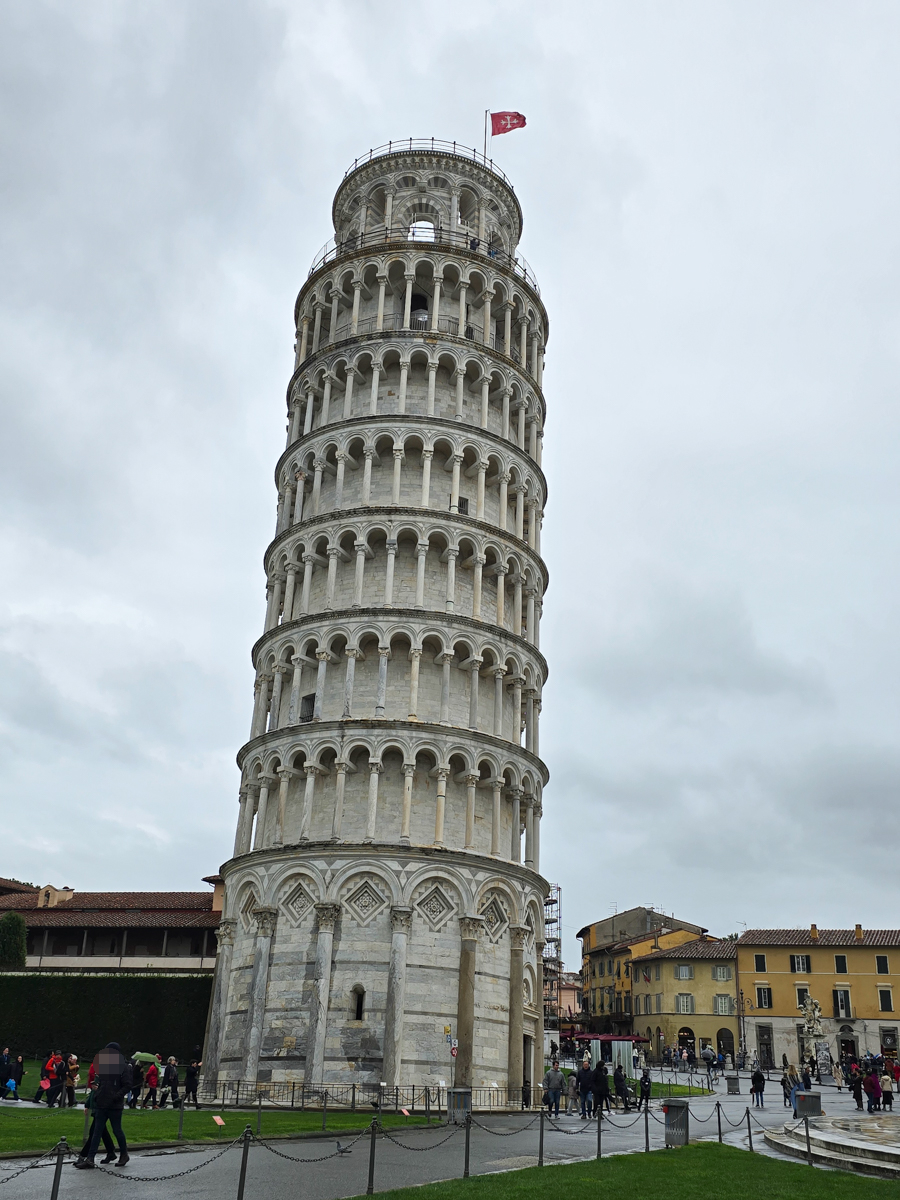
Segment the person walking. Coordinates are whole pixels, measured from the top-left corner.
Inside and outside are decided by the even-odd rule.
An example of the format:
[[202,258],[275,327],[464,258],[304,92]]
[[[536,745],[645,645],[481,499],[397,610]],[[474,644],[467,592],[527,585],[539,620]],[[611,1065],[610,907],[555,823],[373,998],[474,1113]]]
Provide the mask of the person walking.
[[23,1077],[26,1072],[24,1065],[24,1059],[22,1055],[18,1055],[4,1074],[0,1091],[0,1099],[5,1099],[9,1093],[12,1099],[18,1102],[21,1098],[20,1091]]
[[578,1112],[578,1101],[579,1095],[577,1077],[577,1072],[573,1069],[569,1074],[567,1082],[567,1106],[566,1115],[571,1115]]
[[649,1101],[651,1097],[652,1085],[649,1069],[644,1067],[639,1083],[639,1092],[637,1106],[637,1111],[640,1111],[643,1104],[645,1109],[649,1109]]
[[581,1119],[591,1119],[592,1113],[592,1071],[589,1058],[585,1057],[577,1075],[577,1083],[580,1095],[580,1113]]
[[132,1059],[132,1071],[133,1079],[132,1088],[128,1100],[128,1104],[131,1109],[134,1109],[141,1098],[144,1080],[144,1074],[142,1066],[136,1059]]
[[203,1063],[195,1057],[186,1068],[184,1084],[185,1088],[185,1107],[192,1099],[196,1110],[200,1110],[200,1106],[197,1099],[197,1093],[200,1069]]
[[791,1107],[791,1100],[792,1084],[786,1068],[780,1080],[783,1096],[783,1107]]
[[617,1106],[620,1099],[623,1101],[624,1109],[626,1113],[631,1111],[625,1077],[621,1064],[615,1068],[613,1079]]
[[766,1080],[765,1076],[758,1066],[751,1076],[751,1090],[753,1094],[755,1106],[764,1107],[764,1103],[763,1098]]
[[122,1126],[122,1114],[126,1097],[132,1086],[132,1066],[125,1058],[117,1042],[111,1042],[98,1054],[98,1065],[95,1077],[97,1081],[94,1127],[87,1153],[76,1160],[75,1167],[83,1169],[94,1169],[94,1160],[103,1130],[108,1122],[117,1141],[120,1153],[117,1166],[124,1166],[129,1160],[126,1141]]
[[791,1084],[790,1099],[792,1109],[795,1117],[797,1116],[797,1093],[803,1089],[802,1081],[796,1067],[792,1063],[788,1070],[788,1078]]
[[882,1106],[885,1111],[892,1111],[892,1106],[894,1086],[894,1081],[891,1073],[886,1069],[880,1080],[882,1095]]
[[594,1111],[598,1120],[602,1119],[602,1111],[605,1105],[606,1112],[611,1112],[609,1078],[607,1066],[599,1061],[592,1073],[591,1082],[592,1093],[594,1101]]
[[851,1069],[848,1085],[849,1089],[853,1096],[858,1110],[863,1110],[863,1105],[862,1099],[863,1091],[863,1078],[857,1067],[853,1066]]
[[74,1054],[69,1054],[66,1066],[67,1068],[66,1075],[65,1090],[68,1107],[74,1107],[76,1103],[75,1090],[80,1080],[80,1075],[78,1059]]
[[159,1080],[159,1073],[158,1068],[155,1062],[151,1062],[146,1070],[145,1080],[147,1091],[141,1106],[144,1110],[150,1103],[153,1109],[158,1109],[157,1098],[157,1091]]
[[61,1051],[55,1051],[52,1070],[50,1076],[51,1085],[47,1093],[47,1104],[49,1109],[58,1103],[59,1107],[64,1107],[65,1100],[64,1091],[68,1073],[68,1068]]
[[867,1108],[867,1112],[871,1114],[875,1109],[875,1081],[874,1072],[867,1070],[862,1082],[862,1088],[866,1095]]
[[167,1098],[171,1099],[173,1107],[177,1107],[179,1103],[179,1080],[176,1057],[169,1057],[163,1075],[163,1089],[160,1107],[165,1107]]
[[807,1065],[804,1065],[801,1076],[804,1090],[809,1091],[812,1089],[812,1081],[809,1069]]
[[559,1069],[558,1059],[553,1058],[550,1070],[545,1075],[542,1086],[547,1096],[548,1111],[558,1118],[562,1090],[565,1085],[565,1078]]
[[837,1086],[837,1090],[841,1092],[844,1081],[843,1071],[840,1062],[834,1062],[832,1065],[832,1074]]
[[[87,1097],[85,1103],[85,1110],[91,1113],[91,1121],[88,1135],[76,1161],[87,1158],[96,1125],[96,1090],[97,1082],[92,1079],[89,1084]],[[104,1166],[116,1161],[116,1149],[108,1128],[105,1122],[100,1133],[107,1156],[101,1161]]]

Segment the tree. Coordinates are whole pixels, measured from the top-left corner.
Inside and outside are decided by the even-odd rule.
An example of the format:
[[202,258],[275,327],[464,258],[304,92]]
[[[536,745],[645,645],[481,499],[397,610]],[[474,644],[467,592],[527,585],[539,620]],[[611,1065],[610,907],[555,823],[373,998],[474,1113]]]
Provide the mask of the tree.
[[24,918],[19,914],[10,910],[0,920],[0,968],[13,969],[23,969],[26,964],[27,927]]

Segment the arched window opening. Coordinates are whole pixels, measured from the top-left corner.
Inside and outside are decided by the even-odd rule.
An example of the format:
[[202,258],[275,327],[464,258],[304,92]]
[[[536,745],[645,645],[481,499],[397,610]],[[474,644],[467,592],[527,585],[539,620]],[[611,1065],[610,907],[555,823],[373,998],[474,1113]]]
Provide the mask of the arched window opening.
[[408,240],[432,242],[436,240],[434,223],[430,220],[418,217],[409,225]]
[[411,302],[410,323],[412,328],[418,327],[423,328],[427,327],[429,314],[428,311],[428,297],[420,293],[413,293],[411,297]]
[[354,1015],[353,1020],[360,1021],[364,1020],[365,1004],[365,989],[360,985],[356,985],[352,990],[351,996],[352,1008]]

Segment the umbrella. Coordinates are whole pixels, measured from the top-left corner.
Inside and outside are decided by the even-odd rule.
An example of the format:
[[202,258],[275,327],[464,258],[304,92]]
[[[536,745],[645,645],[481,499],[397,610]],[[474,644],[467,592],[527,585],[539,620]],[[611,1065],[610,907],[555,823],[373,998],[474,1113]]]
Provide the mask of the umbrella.
[[136,1061],[145,1063],[148,1062],[160,1063],[159,1055],[147,1052],[136,1052],[131,1057],[132,1061]]

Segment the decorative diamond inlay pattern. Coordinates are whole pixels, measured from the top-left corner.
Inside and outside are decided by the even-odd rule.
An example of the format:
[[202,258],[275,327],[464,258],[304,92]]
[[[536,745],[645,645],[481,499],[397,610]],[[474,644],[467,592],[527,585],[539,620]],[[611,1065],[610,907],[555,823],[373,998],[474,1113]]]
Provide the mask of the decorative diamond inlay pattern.
[[456,906],[439,884],[435,884],[415,904],[416,911],[421,915],[433,932],[440,930],[450,919],[456,911]]
[[377,917],[387,906],[389,902],[388,898],[378,890],[371,881],[366,880],[352,892],[345,901],[346,906],[359,924],[365,926]]
[[498,897],[494,895],[488,899],[487,903],[482,907],[480,915],[484,918],[486,931],[489,939],[493,942],[497,942],[509,926],[509,919],[505,908]]
[[315,901],[303,884],[298,884],[282,902],[281,907],[288,919],[295,925],[299,924],[311,911]]

